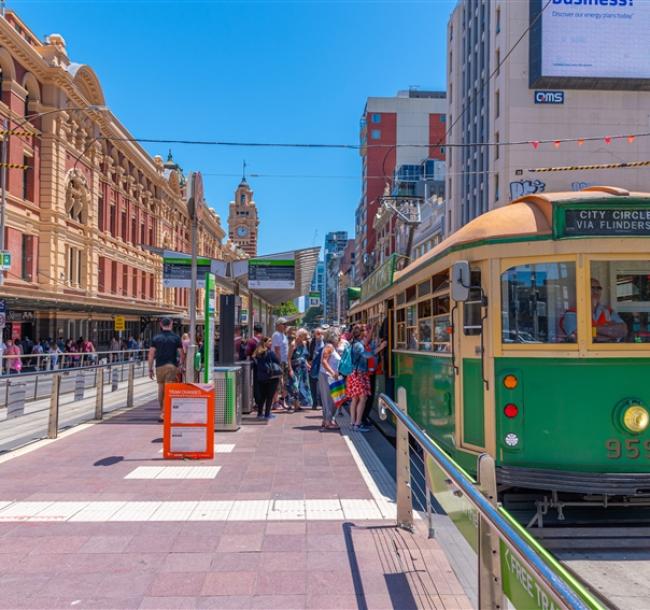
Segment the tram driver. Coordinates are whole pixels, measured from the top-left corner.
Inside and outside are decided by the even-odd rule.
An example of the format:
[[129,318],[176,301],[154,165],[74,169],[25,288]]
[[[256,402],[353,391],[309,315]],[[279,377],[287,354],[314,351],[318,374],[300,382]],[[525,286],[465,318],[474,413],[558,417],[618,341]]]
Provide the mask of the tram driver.
[[[591,277],[591,303],[593,340],[596,342],[616,342],[625,338],[628,333],[628,329],[626,324],[617,312],[608,305],[601,303],[601,299],[603,288],[601,283],[597,278]],[[577,333],[577,322],[575,310],[569,310],[563,316],[560,324],[569,342],[575,342]]]

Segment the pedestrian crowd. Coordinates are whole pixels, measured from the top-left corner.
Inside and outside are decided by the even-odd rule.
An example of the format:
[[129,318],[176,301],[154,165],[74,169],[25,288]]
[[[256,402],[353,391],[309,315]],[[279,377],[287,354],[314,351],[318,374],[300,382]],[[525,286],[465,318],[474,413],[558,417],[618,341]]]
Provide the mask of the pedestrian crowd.
[[356,324],[347,330],[342,327],[317,328],[311,332],[307,329],[288,326],[286,318],[278,318],[274,333],[269,337],[263,335],[261,326],[254,326],[254,335],[247,341],[240,341],[239,358],[252,360],[254,396],[259,420],[275,418],[274,412],[293,412],[305,409],[322,409],[321,430],[337,430],[336,416],[343,404],[348,404],[353,430],[368,432],[369,414],[373,404],[376,375],[381,373],[381,354],[387,343],[376,336],[371,325]]
[[4,340],[0,339],[0,374],[17,374],[23,372],[32,372],[41,370],[66,369],[97,364],[100,359],[104,358],[111,361],[117,361],[134,357],[142,358],[142,350],[146,347],[141,338],[131,335],[126,339],[121,339],[116,336],[111,340],[109,347],[109,353],[97,351],[92,341],[88,338],[80,337],[75,340],[69,337],[66,341],[61,335],[57,340],[50,337],[44,338],[37,338],[33,341],[27,336],[21,339],[8,338]]

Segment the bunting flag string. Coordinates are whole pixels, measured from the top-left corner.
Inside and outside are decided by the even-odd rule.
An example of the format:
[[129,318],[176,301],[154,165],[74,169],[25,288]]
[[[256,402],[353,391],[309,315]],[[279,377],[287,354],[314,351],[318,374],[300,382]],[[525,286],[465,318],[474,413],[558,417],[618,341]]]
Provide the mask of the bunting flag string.
[[626,162],[602,164],[579,165],[537,168],[530,168],[525,171],[533,173],[571,171],[578,171],[604,169],[617,169],[634,168],[650,166],[650,160],[644,161]]
[[[532,140],[527,142],[536,150],[538,150],[541,144],[552,143],[555,149],[559,149],[562,144],[577,142],[578,147],[582,147],[587,141],[598,141],[602,140],[606,145],[610,145],[615,140],[621,140],[625,139],[630,144],[635,142],[636,138],[648,135],[649,134],[631,134],[629,135],[624,135],[614,136],[608,135],[599,137],[562,139],[550,140]],[[515,142],[501,144],[518,144]]]

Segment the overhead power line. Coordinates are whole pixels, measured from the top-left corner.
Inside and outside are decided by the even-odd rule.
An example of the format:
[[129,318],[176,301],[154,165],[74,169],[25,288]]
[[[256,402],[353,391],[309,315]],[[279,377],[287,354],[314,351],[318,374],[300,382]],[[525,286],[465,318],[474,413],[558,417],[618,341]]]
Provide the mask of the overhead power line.
[[289,143],[267,142],[247,142],[208,140],[196,140],[152,138],[100,136],[96,139],[117,142],[128,142],[191,145],[233,147],[284,148],[340,149],[355,150],[362,148],[435,148],[439,147],[452,148],[467,148],[493,146],[510,146],[533,145],[535,148],[541,144],[552,144],[556,146],[560,144],[575,142],[582,146],[585,142],[602,141],[607,144],[617,140],[626,140],[630,143],[637,138],[650,137],[650,132],[642,132],[613,135],[607,134],[583,137],[502,141],[489,141],[466,143],[433,145],[419,143],[385,144],[368,144],[364,145],[337,143]]

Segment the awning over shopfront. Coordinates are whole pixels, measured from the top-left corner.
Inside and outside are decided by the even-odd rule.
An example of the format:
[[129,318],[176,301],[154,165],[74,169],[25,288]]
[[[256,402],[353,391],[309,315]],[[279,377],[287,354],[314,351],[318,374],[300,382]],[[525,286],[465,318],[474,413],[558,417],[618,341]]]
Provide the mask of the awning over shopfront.
[[40,296],[37,291],[4,286],[1,298],[5,301],[8,310],[26,310],[58,312],[56,311],[71,312],[98,313],[112,315],[160,316],[168,316],[172,318],[180,318],[183,314],[183,310],[158,307],[151,305],[145,307],[141,304],[120,299],[119,297],[107,298],[96,298],[67,294],[63,294],[59,297],[47,296]]

